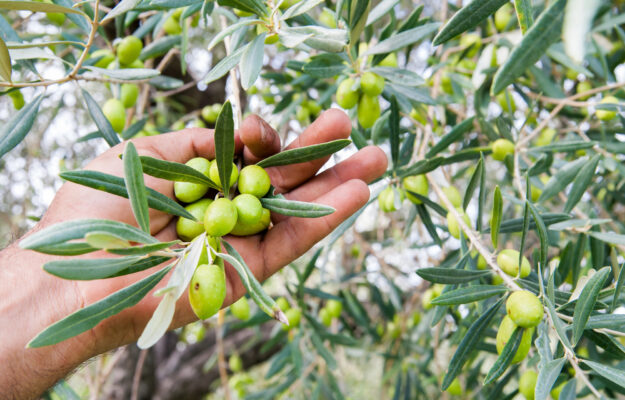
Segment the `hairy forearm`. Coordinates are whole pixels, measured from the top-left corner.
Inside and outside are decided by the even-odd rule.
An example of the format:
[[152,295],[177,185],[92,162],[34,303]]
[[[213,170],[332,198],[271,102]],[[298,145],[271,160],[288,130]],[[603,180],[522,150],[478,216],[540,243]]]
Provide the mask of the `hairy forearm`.
[[0,399],[22,399],[35,398],[85,360],[89,355],[87,338],[76,338],[56,345],[39,348],[26,348],[27,343],[43,329],[81,306],[77,291],[72,289],[74,283],[52,277],[42,271],[41,266],[52,257],[20,249],[15,245],[0,251],[0,339]]

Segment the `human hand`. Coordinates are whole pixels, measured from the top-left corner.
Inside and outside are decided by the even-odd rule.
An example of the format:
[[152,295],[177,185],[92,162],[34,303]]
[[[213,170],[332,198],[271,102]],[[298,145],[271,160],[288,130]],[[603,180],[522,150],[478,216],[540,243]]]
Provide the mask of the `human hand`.
[[[325,204],[335,208],[337,212],[321,218],[309,219],[272,215],[273,228],[264,234],[245,237],[226,237],[247,262],[256,277],[262,281],[301,255],[367,202],[369,193],[366,183],[381,175],[386,170],[386,157],[378,147],[367,147],[343,162],[317,175],[326,158],[299,164],[267,168],[272,184],[289,199]],[[36,230],[67,220],[88,218],[111,219],[136,225],[129,200],[67,182],[58,193]],[[77,364],[92,356],[136,340],[161,299],[148,295],[138,304],[104,321],[90,331],[69,340],[80,344],[72,347],[73,354],[68,364]],[[65,281],[48,275],[39,269],[33,271],[41,287],[49,287],[50,297],[62,299],[63,306],[54,308],[57,315],[37,319],[41,325],[32,328],[23,340],[22,348],[37,333],[50,323],[137,281],[153,271],[97,281]],[[214,159],[214,146],[212,130],[195,128],[173,133],[133,140],[139,154],[182,163],[196,156]],[[280,151],[280,140],[275,131],[257,116],[251,116],[245,120],[235,138],[235,152],[242,155],[247,165]],[[351,130],[351,123],[343,111],[329,110],[324,113],[298,138],[288,148],[300,147],[348,137]],[[92,161],[84,169],[95,170],[123,177],[123,165],[118,156],[123,150],[123,144],[114,147]],[[167,241],[176,238],[175,217],[155,210],[150,210],[150,231],[158,240]],[[227,295],[223,306],[227,306],[244,294],[245,290],[234,270],[226,266]],[[187,297],[183,296],[177,303],[176,314],[170,328],[181,326],[196,319],[188,303]],[[173,198],[173,182],[146,176],[146,185]],[[62,343],[51,348],[67,348],[68,344]],[[84,257],[98,257],[102,254],[92,253]],[[45,352],[47,348],[23,351]],[[35,257],[41,267],[41,257]],[[158,287],[166,285],[166,278]]]

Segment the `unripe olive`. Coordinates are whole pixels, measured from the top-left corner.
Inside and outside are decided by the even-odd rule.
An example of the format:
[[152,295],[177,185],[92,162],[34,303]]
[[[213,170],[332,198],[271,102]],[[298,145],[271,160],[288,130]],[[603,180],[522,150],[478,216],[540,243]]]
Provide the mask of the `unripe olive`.
[[[222,184],[219,175],[219,171],[218,167],[217,162],[213,162],[210,168],[209,176],[212,181],[220,187],[222,186]],[[232,162],[232,166],[230,180],[230,187],[232,187],[237,181],[239,175],[237,165]]]
[[381,191],[378,197],[378,201],[380,209],[384,212],[390,212],[398,210],[395,204],[395,199],[396,191],[398,191],[400,195],[399,202],[403,201],[403,191],[395,189],[390,186]]
[[351,78],[347,78],[340,83],[337,89],[336,98],[337,104],[341,107],[345,109],[350,109],[358,104],[359,95],[355,80]]
[[379,96],[383,91],[385,84],[384,78],[380,76],[373,72],[368,71],[362,74],[360,84],[363,93],[372,96]]
[[503,91],[496,96],[496,98],[500,106],[505,112],[514,113],[516,110],[516,106],[515,101],[513,96],[505,91]]
[[100,58],[94,65],[95,67],[102,68],[106,68],[115,60],[115,56],[110,50],[106,49],[100,49],[95,51],[90,54],[90,58],[96,59]]
[[178,35],[182,33],[182,28],[178,19],[174,18],[174,16],[173,15],[166,19],[166,20],[163,26],[163,28],[166,34],[171,35]]
[[[197,200],[204,196],[208,190],[208,185],[204,184],[188,182],[174,182],[174,194],[178,200],[189,203]],[[188,161],[185,165],[186,165],[200,172],[206,176],[208,176],[212,162],[202,157],[196,157]]]
[[243,363],[241,358],[236,352],[229,357],[228,363],[229,367],[232,372],[236,373],[241,371],[243,367]]
[[495,273],[492,277],[492,284],[495,285],[500,285],[503,283],[503,279],[500,275],[496,274]]
[[286,298],[284,297],[280,297],[276,299],[276,303],[280,309],[281,310],[284,312],[286,312],[289,308],[290,310],[290,304]]
[[462,198],[459,192],[455,187],[451,186],[446,186],[448,187],[443,187],[442,190],[447,198],[449,199],[452,204],[455,208],[460,208],[462,205]]
[[[587,80],[578,83],[576,87],[576,93],[578,94],[586,92],[591,90],[593,87],[591,82]],[[584,100],[588,99],[591,95],[588,95],[580,97],[580,100]]]
[[226,290],[225,274],[223,268],[214,264],[204,264],[198,266],[194,273],[189,286],[189,302],[195,314],[201,319],[207,319],[216,313],[221,307],[225,298]]
[[553,400],[559,400],[560,395],[564,387],[568,382],[569,381],[564,381],[556,387],[551,390],[550,393],[551,396]]
[[337,27],[335,17],[332,11],[328,10],[329,9],[325,9],[320,13],[319,18],[319,22],[328,27],[333,29]]
[[415,326],[419,325],[420,322],[422,317],[421,313],[418,311],[414,311],[409,321],[411,322],[411,326]]
[[548,145],[552,142],[554,137],[556,136],[557,132],[555,129],[551,128],[547,128],[542,131],[536,140],[536,145],[539,146],[544,146]]
[[526,370],[521,376],[519,380],[519,392],[524,396],[526,400],[534,400],[535,396],[535,388],[537,380],[538,374],[533,370]]
[[268,228],[270,224],[270,212],[267,208],[262,208],[262,214],[260,220],[253,224],[244,224],[238,218],[235,227],[231,230],[230,234],[238,236],[248,236],[256,234],[261,232]]
[[398,66],[398,62],[396,53],[390,53],[383,59],[382,59],[378,65],[382,67],[390,67],[397,68]]
[[503,161],[507,155],[514,154],[515,146],[512,142],[506,139],[501,138],[494,141],[492,145],[492,158],[498,161]]
[[504,31],[512,17],[512,8],[510,4],[506,3],[495,12],[494,18],[495,26],[498,31]]
[[403,187],[406,191],[406,196],[412,203],[416,204],[420,204],[423,202],[409,192],[413,192],[422,196],[427,196],[429,188],[429,185],[426,177],[422,174],[423,175],[416,175],[405,177],[402,182]]
[[241,221],[242,224],[250,225],[259,222],[261,218],[263,210],[261,203],[258,198],[250,194],[240,194],[234,198],[232,202],[235,206],[237,210],[238,221]]
[[120,42],[117,48],[117,56],[119,61],[121,65],[128,65],[132,64],[136,60],[137,60],[143,48],[142,40],[134,36],[127,36]]
[[458,396],[462,395],[463,390],[459,380],[457,376],[445,391],[451,395]]
[[201,111],[201,115],[203,119],[209,123],[214,124],[216,121],[218,116],[221,109],[221,104],[216,103],[218,104],[209,105],[205,106]]
[[458,67],[463,71],[459,71],[468,76],[472,76],[473,72],[477,66],[476,62],[471,59],[463,59],[458,63]]
[[209,205],[206,211],[204,219],[204,226],[208,235],[218,237],[226,235],[232,231],[237,221],[237,210],[232,201],[226,198],[219,198]]
[[310,117],[310,112],[307,108],[302,105],[297,109],[296,114],[296,118],[299,122],[303,123],[307,123],[309,121]]
[[253,195],[259,198],[263,197],[269,191],[271,184],[269,176],[265,169],[256,165],[250,165],[241,169],[238,180],[238,189],[240,193],[249,194]]
[[13,105],[16,110],[20,110],[25,104],[24,98],[23,95],[20,90],[14,90],[8,94],[9,96],[12,100]]
[[[596,109],[595,114],[599,120],[604,121],[608,121],[616,117],[617,113],[615,110],[601,109]],[[608,96],[603,98],[600,102],[600,104],[618,104],[620,100],[613,96]]]
[[102,108],[102,112],[110,123],[114,131],[118,133],[122,132],[125,126],[126,115],[124,107],[121,101],[113,98],[108,100],[107,100]]
[[125,67],[127,68],[145,68],[144,62],[139,59],[138,59],[134,61],[129,65]]
[[303,104],[307,108],[311,115],[318,115],[321,111],[321,106],[315,101],[311,99],[307,99]]
[[271,45],[277,43],[279,40],[279,36],[277,33],[274,33],[267,35],[264,42],[265,42],[265,44]]
[[[448,212],[447,217],[447,225],[450,235],[459,240],[461,230],[460,226],[455,216],[452,212]],[[471,226],[471,222],[467,214],[461,209],[457,209],[458,212],[467,226]]]
[[428,310],[432,308],[432,303],[431,305],[432,300],[436,297],[432,289],[428,288],[423,294],[422,301],[423,309]]
[[487,263],[484,257],[480,254],[479,256],[478,254],[477,265],[477,269],[481,270],[485,270],[487,267]]
[[482,44],[482,40],[480,35],[476,33],[468,33],[461,35],[460,42],[460,46],[467,48],[473,46],[469,52],[467,52],[467,57],[472,57],[477,54],[478,51]]
[[230,310],[233,315],[237,318],[244,321],[248,320],[250,317],[250,307],[247,298],[244,296],[238,300],[230,306]]
[[[513,277],[516,277],[519,271],[519,252],[515,250],[511,249],[505,249],[498,253],[497,259],[497,263],[502,270],[507,274]],[[520,277],[523,278],[527,277],[531,271],[531,266],[528,259],[525,257],[522,258]]]
[[180,216],[176,225],[176,230],[179,237],[183,240],[190,241],[204,232],[204,226],[203,221],[206,210],[213,200],[209,199],[202,199],[185,207],[186,210],[195,217],[197,221],[194,221]]
[[326,308],[321,308],[319,312],[319,318],[322,324],[328,327],[331,325],[333,319],[329,312]]
[[441,88],[443,92],[449,94],[453,94],[454,90],[453,91],[453,86],[450,75],[445,71],[441,76]]
[[285,10],[298,3],[301,0],[285,0],[280,4],[279,8],[282,10]]
[[401,335],[401,327],[398,323],[389,321],[387,324],[386,331],[388,334],[392,339],[396,339],[400,337]]
[[358,120],[361,126],[366,129],[371,128],[374,124],[379,118],[381,113],[380,108],[379,100],[377,96],[370,96],[364,93],[360,98],[358,105],[357,116],[358,114]]
[[[498,354],[500,354],[508,341],[517,327],[511,319],[506,315],[503,319],[499,327],[496,338],[496,346]],[[527,355],[531,346],[531,341],[534,330],[534,328],[523,329],[522,338],[517,351],[511,363],[517,363],[523,360]]]
[[284,325],[283,324],[283,329],[285,330],[289,330],[297,327],[300,325],[301,315],[301,310],[298,308],[290,308],[285,311],[284,312],[289,324],[288,326]]
[[133,84],[126,83],[121,85],[121,92],[120,96],[122,104],[125,108],[129,108],[133,107],[136,103],[139,93],[139,89],[137,85]]
[[506,309],[508,315],[516,325],[525,328],[535,327],[541,322],[544,312],[541,301],[531,292],[524,290],[512,292],[506,303]]
[[340,315],[342,311],[342,302],[334,299],[329,299],[325,307],[333,318],[338,318]]

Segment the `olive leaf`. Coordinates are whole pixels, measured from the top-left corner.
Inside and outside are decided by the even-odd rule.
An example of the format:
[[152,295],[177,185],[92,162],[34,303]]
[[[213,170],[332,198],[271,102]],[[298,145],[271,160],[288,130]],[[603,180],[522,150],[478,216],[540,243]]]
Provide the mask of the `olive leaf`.
[[133,213],[140,228],[146,233],[150,233],[150,225],[148,203],[145,183],[143,177],[143,171],[136,148],[132,142],[127,142],[123,155],[124,173],[124,181],[127,191]]
[[594,274],[590,278],[584,287],[576,303],[573,318],[573,330],[572,345],[574,346],[578,342],[582,335],[588,320],[598,298],[599,293],[603,286],[611,271],[611,267],[603,267]]
[[561,371],[566,361],[566,357],[562,357],[548,362],[539,371],[535,388],[535,400],[542,400],[546,399]]
[[269,209],[269,210],[283,215],[307,218],[315,218],[325,216],[333,213],[337,210],[329,206],[320,204],[305,202],[284,199],[284,198],[275,197],[273,198],[260,198],[263,207]]
[[351,140],[347,139],[339,139],[330,142],[286,150],[264,159],[256,164],[264,168],[300,163],[315,160],[332,154],[351,144]]
[[85,90],[81,88],[83,97],[84,98],[89,112],[98,129],[107,143],[112,147],[121,142],[118,135],[117,135],[112,126],[97,103],[89,93]]
[[421,268],[416,270],[417,275],[428,281],[435,283],[448,284],[453,284],[466,283],[484,277],[491,275],[491,271],[476,271],[460,269],[455,269],[436,267],[432,267],[428,268]]
[[507,293],[508,289],[504,286],[500,285],[495,286],[493,285],[475,285],[471,286],[460,288],[444,293],[432,300],[432,304],[437,305],[452,305],[465,304],[486,299],[495,295]]
[[515,327],[513,332],[501,352],[501,353],[489,371],[484,381],[484,385],[487,385],[500,377],[512,362],[522,341],[524,334],[524,330],[519,327]]
[[430,148],[426,154],[426,158],[429,158],[433,157],[437,154],[446,149],[453,143],[463,138],[463,136],[467,133],[472,129],[475,117],[473,116],[455,125],[450,132],[444,135],[435,145]]
[[130,257],[112,258],[82,259],[73,259],[52,261],[44,264],[43,269],[50,274],[66,279],[75,280],[86,280],[103,279],[115,276],[121,271],[125,270],[140,260],[142,256],[128,256]]
[[151,176],[172,181],[183,182],[187,182],[199,184],[204,184],[214,189],[219,190],[219,186],[202,173],[195,169],[184,164],[154,158],[146,156],[140,156],[143,172]]
[[498,185],[495,187],[494,194],[493,207],[490,226],[491,234],[491,240],[494,248],[497,249],[499,232],[501,224],[502,217],[502,213],[503,205],[501,191]]
[[20,143],[28,133],[32,127],[38,112],[41,103],[45,94],[41,94],[24,107],[7,121],[0,130],[0,158]]
[[232,107],[228,100],[222,107],[217,119],[214,134],[216,160],[223,193],[226,198],[228,197],[230,188],[230,180],[232,171],[234,154],[234,125]]
[[508,0],[486,0],[484,1],[473,1],[459,10],[445,25],[433,40],[433,45],[440,45],[462,33],[468,31],[476,26],[502,6],[508,2]]

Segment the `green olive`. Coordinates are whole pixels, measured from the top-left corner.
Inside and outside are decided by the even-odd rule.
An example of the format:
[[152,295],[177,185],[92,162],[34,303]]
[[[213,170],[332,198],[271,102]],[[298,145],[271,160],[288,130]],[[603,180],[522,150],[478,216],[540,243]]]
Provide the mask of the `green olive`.
[[289,323],[289,326],[283,325],[283,329],[285,330],[289,330],[297,327],[300,325],[301,317],[301,310],[298,308],[290,308],[285,311],[284,312]]
[[125,108],[129,108],[133,107],[136,103],[139,93],[139,89],[137,85],[133,84],[126,83],[121,85],[121,91],[120,98],[122,103]]
[[454,90],[453,91],[453,86],[451,78],[448,72],[444,71],[441,76],[441,88],[443,92],[449,94],[453,94]]
[[496,29],[500,32],[504,31],[512,17],[512,7],[508,2],[496,11],[494,17],[495,25]]
[[409,192],[413,192],[422,196],[426,197],[429,189],[429,185],[426,177],[422,174],[423,175],[416,175],[405,177],[402,182],[403,187],[406,191],[406,196],[412,203],[416,204],[420,204],[423,202]]
[[232,201],[226,198],[219,198],[209,205],[206,211],[204,219],[204,226],[208,235],[216,237],[220,237],[229,234],[237,223],[237,210]]
[[[517,276],[519,269],[519,252],[515,250],[511,249],[505,249],[500,251],[497,257],[497,263],[502,270],[507,274],[513,277]],[[523,278],[527,277],[531,271],[531,266],[528,259],[525,257],[522,258],[520,277]]]
[[445,391],[451,395],[458,396],[462,395],[463,391],[462,387],[458,378],[459,377],[456,377]]
[[557,133],[556,129],[551,128],[547,128],[542,131],[541,132],[535,142],[536,146],[545,146],[551,144],[553,140]]
[[126,115],[124,107],[121,101],[113,98],[108,100],[107,100],[102,108],[102,112],[110,123],[114,131],[118,133],[122,132],[125,126]]
[[[221,109],[221,104],[217,104],[209,105],[205,106],[201,111],[201,115],[203,119],[209,123],[214,124],[216,121],[218,116]],[[215,105],[219,106],[215,108]]]
[[[448,212],[447,217],[447,225],[450,235],[459,240],[461,230],[460,226],[455,216],[452,212]],[[471,226],[471,222],[468,216],[462,209],[458,208],[457,210],[460,215],[467,226]]]
[[384,78],[380,76],[373,72],[368,71],[362,74],[360,83],[361,89],[363,93],[373,97],[375,96],[379,96],[383,91],[385,84]]
[[238,180],[238,189],[240,193],[249,194],[253,195],[259,198],[263,197],[269,191],[271,184],[269,176],[265,169],[256,165],[250,165],[241,169]]
[[459,208],[461,207],[463,202],[461,196],[459,192],[455,187],[451,186],[446,186],[448,187],[443,187],[442,190],[445,195],[455,208]]
[[189,286],[189,302],[195,314],[201,319],[207,319],[214,315],[221,307],[225,298],[226,292],[226,285],[224,269],[218,265],[212,264],[204,264],[198,266],[194,273]]
[[[611,120],[616,117],[617,111],[613,110],[603,109],[596,109],[595,114],[599,120],[603,121],[607,121]],[[618,104],[620,100],[613,96],[608,96],[603,98],[600,102],[600,104]]]
[[514,98],[511,94],[506,91],[503,91],[496,96],[497,101],[502,109],[506,112],[510,113],[514,113],[516,110],[516,106]]
[[320,13],[319,18],[319,22],[324,25],[330,28],[334,29],[337,27],[334,13],[330,10],[324,8],[322,12]]
[[392,321],[388,321],[387,324],[386,331],[391,338],[392,339],[396,339],[400,337],[402,332],[401,330],[401,326],[397,323]]
[[360,99],[358,104],[358,108],[357,112],[358,120],[361,126],[366,129],[371,128],[374,124],[380,117],[380,107],[379,100],[377,96],[373,97],[366,94],[363,94]]
[[14,90],[8,94],[12,101],[13,105],[16,110],[20,110],[25,104],[24,98],[23,95],[20,90]]
[[[209,188],[208,185],[204,184],[188,182],[174,182],[174,194],[178,200],[189,203],[198,200],[206,194]],[[212,162],[202,157],[197,157],[188,161],[186,165],[198,171],[207,176],[209,175],[209,172]]]
[[238,221],[245,225],[253,225],[260,221],[263,212],[263,208],[258,198],[250,194],[240,194],[233,199],[232,201],[237,210]]
[[297,109],[296,114],[296,118],[299,122],[304,123],[308,123],[310,118],[310,111],[302,105]]
[[[219,172],[217,162],[213,162],[210,168],[209,176],[212,181],[220,187],[222,186],[221,181],[219,176]],[[238,170],[236,164],[232,163],[232,167],[230,179],[230,187],[232,187],[237,181],[239,175]]]
[[333,318],[327,308],[321,308],[319,311],[319,318],[321,322],[324,326],[328,327],[331,325]]
[[400,204],[403,200],[404,195],[403,191],[392,187],[393,186],[389,186],[383,190],[378,196],[378,201],[380,209],[384,212],[390,212],[395,211],[399,208],[396,205],[395,200],[396,192],[399,192],[400,197],[399,202]]
[[322,109],[320,105],[315,101],[310,99],[304,101],[304,105],[308,110],[311,116],[315,116],[319,114],[320,113]]
[[378,66],[384,67],[388,67],[397,68],[398,66],[398,62],[396,53],[389,53],[385,58],[381,60]]
[[178,35],[182,33],[182,28],[180,25],[180,21],[177,19],[172,15],[172,16],[168,17],[163,25],[163,29],[167,35]]
[[249,320],[250,316],[250,307],[247,298],[244,296],[238,300],[230,306],[230,310],[233,316],[243,321]]
[[248,236],[257,234],[263,231],[269,227],[270,223],[270,212],[267,208],[263,208],[261,217],[259,221],[253,224],[243,224],[238,218],[235,227],[231,230],[230,234],[238,236]]
[[243,368],[243,363],[241,358],[236,352],[229,357],[228,364],[230,370],[235,373],[240,372]]
[[345,109],[350,109],[358,104],[359,95],[355,80],[351,78],[347,78],[340,83],[337,89],[336,98],[337,104],[341,107]]
[[143,48],[142,40],[134,36],[126,36],[119,44],[117,47],[117,56],[120,64],[124,66],[132,64],[136,60],[138,59]]
[[107,68],[115,59],[114,54],[108,49],[100,49],[95,51],[90,54],[90,58],[95,59],[100,59],[92,65],[96,67],[101,68]]
[[[503,319],[499,327],[496,338],[496,346],[498,354],[500,354],[508,341],[517,327],[507,314]],[[531,340],[534,332],[534,328],[528,328],[523,331],[521,342],[515,355],[511,363],[517,363],[523,360],[527,355],[531,346]]]
[[510,141],[506,139],[501,138],[494,141],[492,145],[492,158],[498,161],[503,161],[507,155],[513,155],[515,150],[515,145]]
[[436,297],[434,291],[430,288],[429,288],[423,293],[422,300],[423,309],[428,310],[432,308],[432,300]]
[[550,391],[550,394],[553,399],[554,400],[559,400],[560,395],[564,387],[568,382],[569,381],[564,381]]
[[468,49],[472,45],[471,49],[465,54],[469,57],[472,57],[476,55],[480,48],[482,44],[482,40],[480,35],[476,33],[466,33],[461,36],[460,41],[460,46]]
[[333,299],[329,299],[325,307],[328,311],[329,312],[331,317],[335,318],[339,317],[342,311],[342,302],[338,300]]
[[524,328],[529,328],[537,326],[542,320],[544,313],[543,306],[540,300],[531,292],[524,290],[512,292],[507,301],[506,306],[507,314],[517,326]]
[[487,267],[487,263],[485,258],[480,254],[479,256],[478,254],[477,265],[477,269],[481,270],[485,270]]
[[[576,92],[577,94],[584,93],[590,91],[593,87],[591,82],[587,80],[578,83],[576,87]],[[586,100],[591,96],[589,95],[585,95],[587,96],[580,97],[580,100]]]
[[521,376],[519,380],[519,392],[524,396],[526,400],[534,400],[535,396],[535,390],[538,374],[533,370],[526,370]]
[[203,221],[206,210],[213,200],[209,199],[202,199],[187,206],[185,209],[196,218],[197,222],[183,217],[179,217],[176,226],[177,233],[180,238],[186,241],[190,241],[204,232],[204,226]]
[[130,68],[144,68],[145,66],[143,62],[139,59],[137,59],[127,66],[125,67]]
[[281,310],[284,312],[286,312],[289,308],[290,310],[290,305],[288,301],[285,297],[280,297],[276,299],[276,303],[280,309]]

